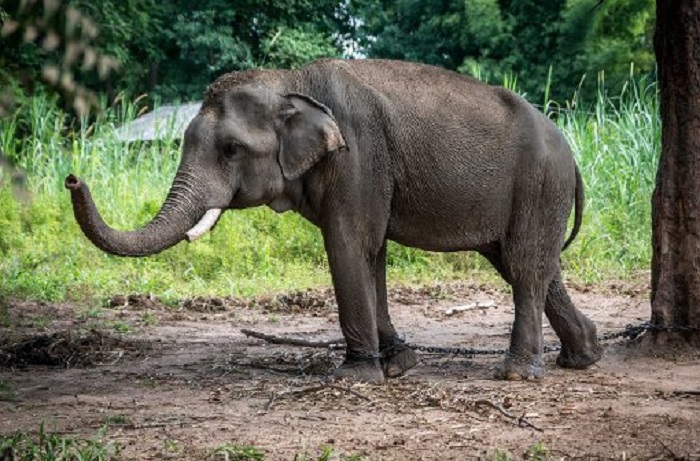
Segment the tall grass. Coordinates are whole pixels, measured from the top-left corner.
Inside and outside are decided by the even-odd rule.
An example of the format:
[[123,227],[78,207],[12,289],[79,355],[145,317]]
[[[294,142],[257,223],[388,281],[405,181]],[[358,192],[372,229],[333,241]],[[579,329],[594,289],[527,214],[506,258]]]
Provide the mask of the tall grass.
[[649,268],[651,256],[651,200],[660,150],[661,132],[657,86],[630,83],[619,96],[612,98],[600,92],[591,112],[580,110],[569,111],[560,121],[561,128],[565,132],[574,151],[586,184],[586,211],[583,230],[576,243],[564,257],[571,272],[588,279],[600,279],[606,277],[624,277],[634,271]]
[[[0,293],[48,300],[91,299],[113,293],[151,292],[167,298],[194,294],[243,295],[331,283],[319,231],[293,212],[278,216],[266,208],[226,213],[215,230],[193,245],[182,244],[151,258],[127,259],[105,255],[85,239],[74,220],[68,194],[62,186],[66,175],[73,171],[89,183],[96,202],[106,221],[117,228],[130,229],[147,222],[159,208],[177,168],[179,156],[179,139],[125,145],[115,138],[115,129],[144,110],[143,100],[136,104],[124,101],[106,111],[91,123],[74,124],[74,129],[67,128],[68,119],[50,97],[35,97],[23,101],[13,118],[0,120],[0,148],[26,170],[32,200],[28,203],[17,202],[8,187],[0,189]],[[650,257],[650,197],[659,149],[660,133],[656,87],[631,84],[623,94],[613,99],[601,94],[590,110],[560,111],[556,120],[572,143],[587,186],[586,214],[581,236],[563,258],[570,277],[591,281],[607,277],[624,277],[648,266]],[[390,278],[408,280],[439,280],[470,277],[474,271],[488,270],[488,265],[474,254],[432,254],[391,244],[388,257]]]

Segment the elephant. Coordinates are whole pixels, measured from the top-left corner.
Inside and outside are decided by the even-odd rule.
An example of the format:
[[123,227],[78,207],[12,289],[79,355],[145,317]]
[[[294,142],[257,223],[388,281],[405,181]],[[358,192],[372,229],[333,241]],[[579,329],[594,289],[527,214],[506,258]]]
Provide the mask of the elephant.
[[[70,191],[75,218],[88,239],[107,253],[125,256],[143,256],[158,253],[186,239],[192,241],[215,225],[223,211],[266,205],[279,213],[293,210],[318,227],[322,235],[338,306],[340,327],[346,342],[345,359],[333,376],[377,383],[403,374],[418,363],[416,353],[399,336],[388,313],[386,271],[387,241],[435,252],[476,251],[485,257],[511,287],[515,311],[509,348],[496,374],[501,379],[541,379],[544,375],[542,317],[544,311],[562,346],[556,362],[561,367],[582,369],[598,361],[602,354],[594,323],[574,306],[561,279],[560,254],[581,228],[584,199],[582,178],[569,145],[557,126],[518,94],[445,69],[405,61],[321,59],[295,70],[257,69],[224,74],[207,87],[202,107],[185,131],[180,162],[170,190],[159,212],[148,224],[135,231],[116,231],[103,222],[86,184],[72,174],[64,182]],[[564,242],[571,209],[575,217],[570,237]]]

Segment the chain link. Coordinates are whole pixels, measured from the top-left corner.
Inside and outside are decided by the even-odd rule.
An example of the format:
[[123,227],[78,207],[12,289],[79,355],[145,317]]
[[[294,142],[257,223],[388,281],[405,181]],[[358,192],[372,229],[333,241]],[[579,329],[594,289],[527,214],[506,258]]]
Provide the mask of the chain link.
[[[639,335],[646,331],[652,331],[659,332],[663,331],[678,332],[690,332],[699,330],[699,326],[691,326],[675,325],[665,326],[648,322],[644,322],[637,325],[627,324],[623,330],[604,334],[597,338],[601,342],[621,338],[632,340],[636,339]],[[471,357],[482,355],[502,355],[506,353],[508,349],[485,349],[469,348],[449,347],[427,346],[401,342],[402,346],[415,350],[431,354],[460,355]],[[544,353],[557,352],[561,350],[561,345],[544,345]]]
[[506,353],[506,349],[480,349],[470,348],[448,347],[426,346],[418,345],[410,343],[406,343],[407,347],[422,352],[433,354],[460,355],[468,356],[470,357],[478,355],[498,355]]

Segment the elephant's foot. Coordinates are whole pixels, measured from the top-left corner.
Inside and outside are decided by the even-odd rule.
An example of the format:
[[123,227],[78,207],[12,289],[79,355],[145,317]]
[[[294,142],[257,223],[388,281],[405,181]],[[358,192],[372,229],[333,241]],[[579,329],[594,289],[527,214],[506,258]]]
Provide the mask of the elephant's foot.
[[575,347],[563,347],[559,355],[556,360],[557,365],[563,368],[580,369],[584,369],[595,363],[601,359],[603,355],[603,347],[596,341],[592,344],[587,343],[583,346]]
[[384,382],[384,375],[381,368],[378,356],[374,355],[361,354],[347,351],[345,360],[332,374],[335,379],[349,379],[368,383],[379,384]]
[[508,352],[502,365],[497,370],[494,378],[513,381],[526,380],[539,380],[543,378],[545,373],[544,365],[541,356],[532,356],[529,360],[525,360],[509,352]]
[[559,336],[564,338],[562,341],[562,349],[556,361],[557,365],[564,368],[583,369],[595,363],[603,357],[603,348],[599,343],[597,337],[597,329],[591,320],[581,315],[576,326],[576,330],[567,334],[563,333]]
[[559,278],[555,278],[550,285],[545,307],[545,313],[549,321],[560,340],[562,345],[562,349],[556,361],[559,366],[564,368],[583,369],[597,362],[603,355],[603,350],[597,339],[597,329],[594,323],[574,306]]
[[393,344],[381,350],[382,358],[380,362],[385,377],[390,378],[399,377],[412,368],[419,362],[415,351],[411,349],[401,340],[398,340]]

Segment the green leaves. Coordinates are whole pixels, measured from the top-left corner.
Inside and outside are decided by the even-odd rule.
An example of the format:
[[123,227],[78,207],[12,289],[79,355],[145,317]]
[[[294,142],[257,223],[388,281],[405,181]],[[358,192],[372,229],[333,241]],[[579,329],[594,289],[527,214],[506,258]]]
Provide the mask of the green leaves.
[[[61,94],[64,101],[70,104],[78,115],[83,116],[98,105],[96,93],[75,79],[78,72],[94,74],[102,82],[118,68],[118,62],[113,56],[101,52],[95,41],[98,29],[93,21],[68,3],[57,0],[46,0],[42,3],[34,1],[3,2],[3,8],[0,12],[0,37],[4,43],[0,57],[0,79],[12,82],[13,78],[22,77],[26,85],[28,78],[36,79],[40,76],[48,87]],[[12,94],[7,92],[0,96],[0,116],[4,116],[12,104]]]
[[[194,5],[186,0],[163,2],[152,0],[48,0],[44,2],[13,2],[4,0],[0,18],[1,33],[15,41],[4,38],[0,53],[0,79],[31,82],[41,77],[49,87],[60,89],[65,102],[75,102],[77,113],[96,106],[93,92],[107,92],[111,100],[122,90],[130,94],[154,93],[166,100],[180,99],[191,100],[200,98],[206,86],[223,73],[257,67],[297,67],[319,57],[341,56],[343,41],[353,34],[352,19],[336,0],[202,0]],[[0,117],[3,106],[8,113],[9,104],[0,105]]]
[[638,76],[653,73],[652,31],[654,18],[654,0],[608,0],[596,7],[598,0],[447,0],[439,2],[421,0],[204,0],[194,3],[184,0],[52,0],[44,2],[5,1],[0,12],[0,26],[7,38],[0,53],[0,79],[21,79],[26,85],[40,77],[51,86],[60,89],[66,102],[75,101],[78,112],[95,101],[82,96],[82,89],[108,92],[111,99],[120,91],[155,94],[166,100],[200,98],[206,86],[223,73],[257,67],[295,68],[320,57],[350,55],[402,59],[428,63],[471,74],[494,83],[517,79],[518,89],[533,101],[542,102],[550,67],[553,71],[551,97],[559,101],[571,98],[575,92],[594,100],[598,73],[605,70],[606,86],[614,93],[619,92],[631,72]]
[[275,63],[274,67],[291,68],[298,68],[309,62],[319,58],[328,57],[340,57],[341,53],[337,45],[330,36],[325,36],[310,26],[299,28],[292,28],[282,27],[271,37],[267,37],[263,42],[263,48],[266,52],[263,58],[264,63]]
[[[205,86],[219,75],[228,71],[246,69],[254,67],[253,52],[250,45],[234,35],[233,19],[234,15],[230,12],[221,14],[213,10],[197,10],[178,14],[171,31],[167,31],[179,49],[180,67],[188,64],[197,70],[194,80],[199,87],[201,92]],[[192,73],[187,72],[183,76],[187,79],[192,79]]]
[[[549,71],[553,68],[551,95],[556,100],[570,99],[577,90],[590,101],[595,99],[597,89],[595,75],[602,70],[606,72],[607,87],[614,93],[619,92],[628,79],[632,61],[635,75],[646,75],[654,70],[651,40],[654,12],[653,0],[609,0],[594,10],[597,0],[448,0],[441,2],[406,0],[350,0],[350,12],[359,19],[356,36],[364,54],[373,57],[404,59],[429,63],[471,74],[496,84],[516,76],[520,90],[532,101],[539,103],[545,95]],[[582,88],[578,86],[585,74],[589,74]]]
[[341,55],[341,45],[340,32],[344,30],[349,19],[340,12],[337,2],[326,0],[300,0],[266,1],[245,0],[237,2],[222,0],[206,0],[199,3],[196,9],[172,7],[166,16],[174,16],[167,23],[173,25],[162,33],[169,38],[168,60],[158,65],[162,69],[163,83],[155,90],[167,99],[178,97],[189,99],[199,97],[206,86],[222,73],[259,67],[293,68],[298,67],[316,58]]

